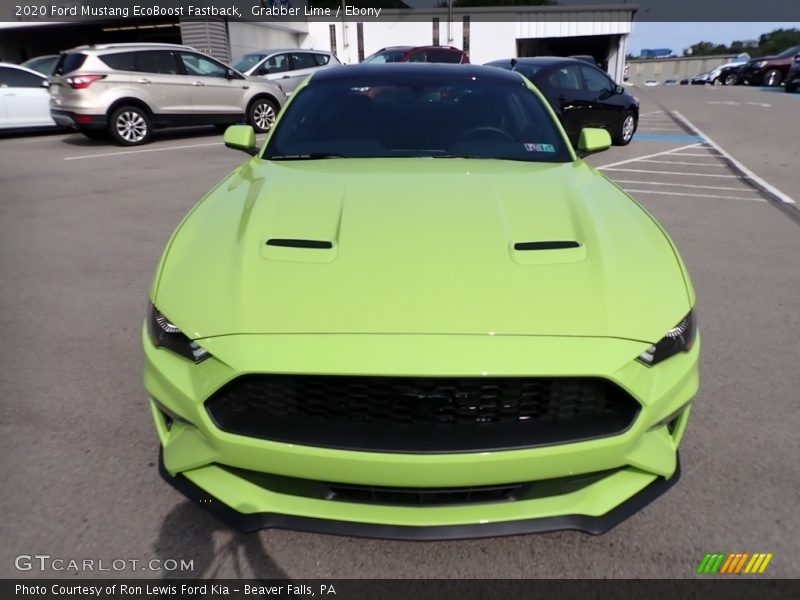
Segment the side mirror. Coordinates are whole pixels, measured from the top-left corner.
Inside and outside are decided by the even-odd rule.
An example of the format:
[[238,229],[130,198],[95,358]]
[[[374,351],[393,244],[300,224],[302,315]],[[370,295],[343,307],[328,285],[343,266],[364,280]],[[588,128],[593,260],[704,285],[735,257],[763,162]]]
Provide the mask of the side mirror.
[[50,86],[50,82],[46,79],[42,81],[41,86],[45,88],[49,88]]
[[620,85],[616,85],[616,86],[614,89],[614,93],[618,95],[624,93],[624,87]]
[[233,79],[237,78],[237,74],[236,73],[233,69],[229,68],[226,71],[226,78],[230,80]]
[[584,155],[606,150],[611,146],[611,137],[607,130],[600,128],[583,128],[580,133],[577,149]]
[[257,152],[255,134],[253,127],[248,125],[232,125],[225,130],[224,135],[224,144],[228,148],[242,151],[254,157]]

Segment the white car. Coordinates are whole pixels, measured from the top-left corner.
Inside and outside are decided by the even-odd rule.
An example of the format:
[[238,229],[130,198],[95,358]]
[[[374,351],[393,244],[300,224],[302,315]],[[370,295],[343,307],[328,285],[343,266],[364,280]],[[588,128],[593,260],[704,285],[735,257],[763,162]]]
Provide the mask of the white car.
[[52,120],[50,113],[50,96],[47,86],[47,78],[36,71],[17,65],[6,63],[0,63],[0,129],[9,129],[43,127],[56,127],[56,123]]

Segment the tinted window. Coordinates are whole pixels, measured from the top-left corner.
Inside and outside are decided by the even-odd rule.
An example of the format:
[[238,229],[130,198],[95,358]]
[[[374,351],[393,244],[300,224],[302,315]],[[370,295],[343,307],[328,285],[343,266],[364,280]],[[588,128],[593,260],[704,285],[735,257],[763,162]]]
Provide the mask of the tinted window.
[[427,51],[414,51],[406,60],[407,62],[416,63],[421,63],[428,62],[427,55]]
[[306,69],[311,68],[315,68],[317,65],[312,54],[308,53],[304,53],[295,53],[291,54],[292,66],[294,70]]
[[234,68],[242,72],[245,72],[250,69],[263,59],[264,55],[260,54],[245,54],[234,66]]
[[387,82],[385,76],[380,79],[326,80],[313,83],[302,89],[285,111],[264,154],[265,159],[279,159],[318,154],[368,158],[379,157],[454,157],[487,158],[544,162],[563,162],[572,159],[543,102],[521,82],[474,81],[470,78],[409,77]]
[[603,73],[597,69],[585,66],[581,66],[581,70],[583,74],[586,88],[587,90],[600,92],[612,90],[616,85]]
[[258,69],[258,74],[271,74],[283,72],[290,70],[290,65],[289,56],[286,54],[279,54],[271,57]]
[[402,49],[398,50],[388,50],[376,53],[365,59],[361,62],[368,63],[390,63],[399,62],[408,50]]
[[540,71],[542,67],[538,65],[524,64],[518,63],[512,70],[519,72],[528,79],[533,80],[536,73]]
[[327,65],[330,61],[330,56],[322,54],[313,54],[314,60],[317,66],[322,66]]
[[0,85],[10,87],[22,87],[27,88],[38,87],[42,87],[42,83],[45,79],[42,77],[20,70],[10,68],[0,67]]
[[136,53],[132,52],[123,52],[125,53],[110,54],[99,57],[101,61],[113,69],[125,71],[136,71]]
[[227,67],[203,55],[185,52],[181,52],[180,57],[186,70],[189,75],[211,77],[216,77],[225,78],[227,75]]
[[461,53],[445,50],[429,50],[427,53],[427,61],[435,63],[452,63],[456,64],[461,62]]
[[177,65],[173,54],[168,51],[148,51],[136,53],[135,61],[136,63],[136,70],[141,72],[157,74],[177,74]]
[[577,90],[581,88],[581,80],[579,70],[577,65],[570,65],[556,69],[548,78],[548,81],[551,86],[558,89]]
[[86,60],[87,55],[80,53],[65,53],[67,54],[62,54],[53,72],[54,75],[60,75],[72,72],[80,68]]

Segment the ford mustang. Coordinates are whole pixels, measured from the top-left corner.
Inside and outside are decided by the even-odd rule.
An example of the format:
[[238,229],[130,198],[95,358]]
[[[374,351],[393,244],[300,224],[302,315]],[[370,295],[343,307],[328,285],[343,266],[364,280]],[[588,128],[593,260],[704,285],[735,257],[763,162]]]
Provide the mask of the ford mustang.
[[145,358],[144,382],[161,449],[160,472],[168,482],[202,506],[241,530],[276,527],[350,535],[413,539],[476,537],[566,529],[602,534],[674,485],[680,474],[678,451],[698,384],[699,337],[694,313],[695,295],[684,264],[667,234],[646,210],[580,157],[610,147],[606,130],[584,128],[574,149],[548,103],[530,82],[517,73],[483,66],[411,65],[358,65],[319,71],[298,88],[260,149],[250,126],[230,126],[224,144],[250,155],[191,210],[171,237],[153,278],[142,336]]

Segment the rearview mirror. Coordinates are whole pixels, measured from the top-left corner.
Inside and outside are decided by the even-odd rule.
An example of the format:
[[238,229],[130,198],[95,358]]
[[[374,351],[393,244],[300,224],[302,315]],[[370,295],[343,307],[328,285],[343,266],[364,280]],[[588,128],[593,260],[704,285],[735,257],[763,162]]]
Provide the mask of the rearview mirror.
[[233,149],[242,151],[254,156],[257,152],[255,134],[253,127],[249,125],[232,125],[225,130],[224,135],[224,142],[226,147]]
[[580,133],[577,149],[584,154],[588,154],[605,150],[611,146],[611,137],[607,130],[600,128],[583,128]]

